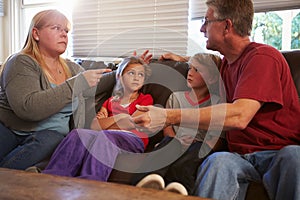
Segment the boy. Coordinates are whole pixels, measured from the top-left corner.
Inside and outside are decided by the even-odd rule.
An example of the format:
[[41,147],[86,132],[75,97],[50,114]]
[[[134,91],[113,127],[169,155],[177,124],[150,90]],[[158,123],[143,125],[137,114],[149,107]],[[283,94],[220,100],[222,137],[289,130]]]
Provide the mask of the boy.
[[[186,128],[175,126],[169,126],[164,129],[164,139],[155,148],[155,150],[161,150],[149,159],[146,160],[141,169],[149,170],[151,163],[163,162],[165,160],[170,160],[170,158],[176,161],[160,169],[154,171],[149,175],[145,177],[145,173],[139,174],[134,178],[133,183],[140,187],[147,187],[159,189],[164,189],[166,181],[167,185],[165,189],[168,190],[176,191],[181,194],[187,195],[192,193],[196,176],[196,172],[198,167],[206,156],[212,152],[212,149],[217,142],[221,133],[219,132],[207,131],[191,128]],[[191,91],[181,91],[171,94],[166,104],[166,108],[195,108],[207,106],[221,102],[220,101],[220,97],[216,95],[219,91],[217,85],[218,85],[219,73],[218,69],[221,64],[221,60],[217,55],[203,53],[201,54],[196,54],[189,60],[189,69],[187,77],[187,84]],[[163,159],[164,156],[169,159]],[[139,179],[140,181],[136,184]]]

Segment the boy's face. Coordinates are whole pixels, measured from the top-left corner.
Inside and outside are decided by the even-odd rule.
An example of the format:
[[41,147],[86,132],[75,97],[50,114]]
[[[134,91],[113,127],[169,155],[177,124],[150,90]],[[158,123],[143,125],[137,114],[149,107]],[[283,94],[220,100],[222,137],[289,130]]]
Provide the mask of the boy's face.
[[124,88],[124,90],[129,92],[133,92],[137,91],[143,86],[145,78],[145,70],[142,64],[129,64],[124,70],[121,78],[122,84]]
[[201,64],[191,61],[189,64],[189,69],[187,77],[187,86],[193,89],[204,88],[202,87],[207,87],[206,79],[207,81],[209,77],[209,72],[206,67]]

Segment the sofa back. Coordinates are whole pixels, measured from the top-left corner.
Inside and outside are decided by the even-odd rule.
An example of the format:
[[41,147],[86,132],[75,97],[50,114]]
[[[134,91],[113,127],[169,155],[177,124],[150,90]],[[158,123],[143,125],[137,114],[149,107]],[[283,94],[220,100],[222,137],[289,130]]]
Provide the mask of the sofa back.
[[293,50],[289,51],[282,51],[282,53],[286,60],[289,65],[294,82],[298,93],[299,101],[300,103],[300,50]]
[[[149,65],[150,65],[152,73],[151,77],[146,81],[142,89],[143,93],[151,94],[153,98],[155,106],[165,107],[167,101],[169,97],[172,92],[180,91],[184,91],[188,89],[186,82],[186,78],[188,70],[188,64],[184,62],[178,62],[169,60],[161,61],[153,60]],[[150,136],[149,143],[146,151],[153,149],[154,145],[161,141],[163,138],[163,132],[159,130],[159,132]]]

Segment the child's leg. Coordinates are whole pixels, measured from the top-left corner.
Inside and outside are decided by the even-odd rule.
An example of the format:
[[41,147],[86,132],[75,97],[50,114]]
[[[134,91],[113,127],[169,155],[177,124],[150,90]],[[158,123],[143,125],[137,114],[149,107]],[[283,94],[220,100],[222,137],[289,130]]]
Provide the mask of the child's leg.
[[[202,142],[196,142],[191,144],[191,145],[183,155],[170,166],[168,171],[165,176],[165,180],[166,184],[170,183],[171,182],[178,182],[184,185],[188,191],[189,194],[191,194],[193,190],[195,184],[197,169],[204,159],[205,158],[199,158],[199,151],[202,145]],[[203,146],[202,148],[207,148],[205,147]]]
[[104,130],[102,131],[98,131],[95,139],[92,144],[90,144],[88,151],[89,152],[84,158],[83,163],[79,177],[83,178],[103,181],[107,181],[113,168],[114,168],[117,157],[120,153],[142,153],[144,150],[144,145],[140,138],[131,133],[118,131],[108,130]]
[[181,144],[178,140],[173,138],[174,137],[164,137],[164,139],[160,142],[158,146],[156,146],[152,152],[147,153],[146,157],[142,160],[142,165],[138,168],[137,173],[134,174],[132,179],[131,182],[132,185],[135,185],[141,180],[145,177],[150,174],[158,174],[163,177],[164,177],[166,173],[168,170],[170,164],[174,162],[177,158],[181,156],[182,150]]
[[87,147],[83,144],[83,140],[86,144],[90,144],[95,139],[97,132],[91,130],[85,129],[74,129],[66,136],[58,146],[52,156],[46,168],[42,172],[42,173],[73,177],[77,175],[80,168],[81,168],[83,159],[87,153]]

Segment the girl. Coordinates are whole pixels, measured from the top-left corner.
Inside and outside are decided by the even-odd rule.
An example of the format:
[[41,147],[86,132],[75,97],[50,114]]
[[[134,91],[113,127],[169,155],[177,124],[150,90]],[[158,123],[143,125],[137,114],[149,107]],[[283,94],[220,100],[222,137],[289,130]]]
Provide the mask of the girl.
[[148,138],[147,134],[137,131],[134,125],[130,120],[132,114],[137,114],[135,104],[144,105],[153,105],[153,98],[148,94],[142,94],[140,91],[146,78],[150,77],[150,71],[147,65],[141,60],[135,57],[130,57],[124,59],[119,65],[116,74],[117,83],[112,97],[105,101],[102,107],[93,121],[91,125],[92,130],[86,129],[76,129],[70,132],[58,147],[52,156],[48,165],[42,173],[52,174],[90,179],[103,181],[107,181],[117,158],[118,154],[126,152],[142,153],[148,144]]

